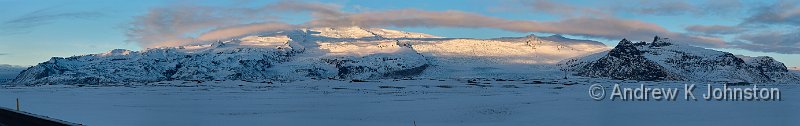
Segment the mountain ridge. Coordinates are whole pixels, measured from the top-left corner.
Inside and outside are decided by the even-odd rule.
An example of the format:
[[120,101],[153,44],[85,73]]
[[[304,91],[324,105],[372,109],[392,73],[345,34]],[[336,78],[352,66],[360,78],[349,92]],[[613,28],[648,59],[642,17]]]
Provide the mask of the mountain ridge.
[[[56,57],[27,69],[14,79],[12,83],[25,85],[38,84],[101,84],[150,82],[176,80],[199,81],[238,80],[259,82],[270,81],[292,81],[308,79],[376,79],[422,77],[443,78],[501,76],[522,76],[518,72],[537,74],[525,71],[513,70],[519,66],[532,67],[538,64],[552,64],[567,58],[601,51],[606,49],[605,45],[581,43],[562,43],[539,39],[533,36],[523,37],[512,40],[446,38],[425,34],[373,28],[349,27],[340,28],[313,28],[281,31],[242,36],[228,40],[195,45],[172,47],[151,48],[140,51],[117,49],[105,53],[91,54],[62,58]],[[475,73],[471,70],[487,69],[491,71]],[[454,70],[464,74],[453,74]],[[500,65],[512,65],[507,67]]]
[[154,48],[137,51],[117,49],[104,53],[75,56],[63,58],[56,57],[24,70],[13,80],[14,84],[30,85],[43,84],[103,84],[151,82],[176,80],[193,81],[210,81],[237,80],[255,82],[284,81],[294,81],[310,79],[352,79],[356,80],[375,79],[423,78],[562,78],[565,71],[583,77],[654,81],[664,80],[683,81],[744,82],[770,83],[800,80],[781,63],[770,57],[754,57],[738,56],[725,52],[674,43],[669,39],[656,36],[652,42],[632,42],[624,39],[612,49],[597,41],[572,39],[559,35],[541,37],[534,35],[488,39],[447,38],[426,34],[375,28],[341,27],[337,28],[310,28],[262,33],[203,44]]
[[662,80],[694,81],[749,82],[790,82],[800,80],[800,77],[791,74],[787,69],[783,63],[779,62],[768,56],[754,57],[736,56],[730,53],[686,45],[679,44],[670,42],[669,38],[661,38],[656,36],[652,42],[640,42],[634,43],[625,39],[621,40],[617,46],[609,51],[599,53],[584,57],[575,58],[562,62],[562,65],[568,67],[564,70],[572,72],[576,75],[590,77],[600,77],[614,79],[621,79],[653,81]]

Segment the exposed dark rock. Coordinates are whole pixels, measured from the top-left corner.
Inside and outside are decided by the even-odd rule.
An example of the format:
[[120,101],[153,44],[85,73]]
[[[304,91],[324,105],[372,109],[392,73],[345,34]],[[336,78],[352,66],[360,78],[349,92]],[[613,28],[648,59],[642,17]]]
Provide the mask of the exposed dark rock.
[[627,80],[641,80],[646,81],[669,80],[710,81],[749,82],[787,82],[800,80],[800,78],[791,74],[783,64],[769,57],[738,57],[730,53],[690,46],[671,43],[668,38],[660,38],[657,35],[652,43],[633,43],[625,39],[621,40],[619,44],[613,49],[607,52],[592,55],[577,59],[568,60],[563,64],[567,67],[565,70],[574,72],[575,75],[590,77],[603,77],[612,79]]

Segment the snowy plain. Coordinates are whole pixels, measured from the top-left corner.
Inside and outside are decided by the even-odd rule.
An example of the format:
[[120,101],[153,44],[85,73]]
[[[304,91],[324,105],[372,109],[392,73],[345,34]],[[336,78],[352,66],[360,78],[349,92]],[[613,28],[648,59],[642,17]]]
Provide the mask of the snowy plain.
[[[603,84],[608,93],[614,83],[629,86],[643,84],[662,87],[682,87],[693,82],[646,82],[575,78],[567,80],[557,79],[520,79],[514,80],[483,78],[473,79],[432,79],[416,78],[405,80],[375,80],[367,82],[354,82],[347,80],[309,80],[286,83],[254,83],[238,81],[211,81],[202,83],[183,81],[162,82],[143,84],[98,87],[84,86],[47,85],[34,87],[23,87],[7,86],[0,88],[0,106],[13,109],[15,98],[21,99],[21,110],[67,121],[89,125],[237,125],[335,125],[434,126],[509,125],[800,125],[800,91],[796,84],[758,84],[762,86],[781,88],[783,101],[628,101],[594,100],[589,97],[589,84]],[[695,90],[706,90],[702,85]]]

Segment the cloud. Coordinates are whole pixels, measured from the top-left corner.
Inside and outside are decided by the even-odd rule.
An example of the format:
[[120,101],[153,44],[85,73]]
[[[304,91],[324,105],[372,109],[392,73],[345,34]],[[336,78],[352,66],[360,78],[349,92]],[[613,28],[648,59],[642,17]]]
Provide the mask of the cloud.
[[685,30],[692,32],[710,35],[720,35],[733,34],[740,33],[745,31],[746,30],[737,26],[733,26],[713,25],[691,25],[693,26],[686,27]]
[[[197,6],[189,4],[179,4],[151,9],[146,14],[135,17],[127,32],[130,41],[135,42],[144,47],[176,46],[191,44],[201,44],[256,33],[310,27],[347,27],[351,26],[372,27],[444,27],[467,28],[488,28],[519,32],[538,32],[579,36],[591,38],[614,40],[625,38],[633,40],[648,40],[655,36],[668,37],[676,41],[698,46],[716,48],[736,48],[756,51],[795,54],[800,54],[798,43],[800,32],[784,32],[759,29],[769,27],[750,27],[750,25],[788,25],[795,29],[800,23],[800,11],[794,2],[784,2],[754,9],[753,15],[748,17],[739,25],[693,25],[685,28],[688,33],[673,32],[656,24],[639,20],[614,17],[618,10],[599,9],[603,7],[582,7],[541,0],[540,1],[522,2],[535,11],[559,16],[560,19],[543,21],[539,20],[513,20],[454,10],[436,11],[413,9],[373,10],[364,10],[356,12],[344,11],[341,5],[309,2],[283,1],[252,7],[225,7]],[[665,6],[655,7],[648,4],[637,7],[627,7],[631,13],[657,15],[679,15],[686,14],[703,15],[720,13],[742,5],[737,1],[711,1],[704,3],[688,3],[680,1],[670,1]],[[280,15],[307,15],[311,17],[306,23],[290,24],[280,21],[286,20]],[[718,36],[734,37],[727,42]]]
[[[350,26],[373,27],[447,27],[470,28],[491,28],[519,32],[540,32],[571,35],[614,40],[625,38],[643,40],[647,40],[657,35],[667,37],[691,44],[709,47],[718,47],[726,44],[721,39],[712,37],[683,34],[669,31],[655,24],[636,20],[630,20],[611,17],[597,17],[573,16],[554,21],[516,20],[511,20],[454,10],[446,11],[432,11],[413,9],[405,9],[374,11],[369,11],[354,13],[342,11],[339,5],[290,1],[282,1],[257,8],[227,8],[192,6],[185,6],[158,8],[153,9],[147,14],[136,18],[128,32],[128,36],[134,41],[146,47],[170,46],[199,43],[243,35],[251,33],[301,27],[346,27]],[[264,18],[271,17],[273,13],[283,13],[286,12],[305,13],[311,13],[312,19],[306,23],[294,25],[282,23],[274,19]],[[555,12],[564,10],[551,10]]]
[[787,32],[777,31],[768,31],[749,34],[745,34],[737,36],[740,41],[733,43],[732,46],[734,48],[738,48],[750,50],[754,51],[769,52],[781,53],[788,54],[800,54],[800,30],[796,31]]
[[611,15],[607,12],[592,8],[585,7],[581,7],[558,3],[545,0],[536,0],[529,3],[522,3],[525,4],[531,5],[531,9],[535,11],[562,16],[574,17],[575,16],[597,16],[606,17]]
[[176,5],[174,6],[150,9],[147,14],[135,17],[133,22],[129,23],[131,27],[127,30],[126,36],[127,34],[129,41],[134,41],[145,47],[156,47],[163,43],[177,43],[194,40],[190,35],[195,34],[204,30],[227,26],[238,23],[243,18],[248,17],[232,10],[216,9],[213,7],[182,5]]
[[646,3],[641,5],[637,8],[632,8],[630,9],[641,14],[660,15],[679,15],[687,13],[696,13],[697,10],[698,12],[698,8],[693,5],[690,4],[682,1],[667,1],[657,2],[652,1],[648,2],[644,2]]
[[129,41],[138,43],[141,46],[150,48],[154,47],[196,44],[230,38],[250,33],[292,28],[287,24],[274,21],[279,19],[275,13],[294,12],[313,12],[311,16],[318,17],[335,17],[342,14],[338,6],[329,4],[286,1],[280,1],[275,3],[267,4],[263,6],[251,8],[223,7],[199,6],[188,4],[174,4],[169,6],[150,9],[145,15],[138,16],[134,18],[126,32]]
[[217,29],[207,32],[197,37],[200,40],[211,40],[215,39],[231,37],[236,36],[252,33],[270,31],[290,29],[294,28],[295,26],[289,24],[273,22],[269,22],[265,23],[256,23],[229,27]]
[[709,0],[711,1],[706,1],[706,3],[700,5],[700,7],[703,11],[702,10],[701,14],[720,15],[723,15],[738,11],[745,7],[743,3],[739,0]]
[[0,56],[10,55],[8,53],[0,53]]
[[240,25],[233,26],[215,29],[209,31],[201,34],[196,37],[181,38],[155,43],[148,47],[170,47],[186,45],[197,44],[202,44],[219,40],[231,38],[245,35],[254,33],[263,32],[275,31],[286,30],[298,28],[297,26],[283,23],[275,22],[267,22],[263,23],[256,23]]
[[46,8],[37,10],[20,16],[9,20],[3,21],[0,25],[0,35],[19,34],[30,32],[32,28],[52,23],[57,20],[68,19],[89,19],[99,17],[101,17],[103,14],[99,12],[69,12],[57,10],[57,7]]
[[266,11],[283,11],[306,12],[312,12],[312,16],[319,18],[330,17],[335,17],[345,15],[345,12],[340,11],[340,5],[331,4],[317,3],[307,2],[285,1],[280,1],[273,4],[268,4],[262,7],[261,10]]
[[704,15],[724,15],[736,12],[741,9],[742,5],[741,1],[735,0],[710,0],[712,1],[699,2],[695,2],[691,3],[686,1],[642,1],[636,2],[639,4],[633,4],[613,5],[611,8],[619,13],[632,13],[644,15],[660,15],[664,16],[685,15],[689,14],[697,16]]
[[[797,39],[788,33],[784,33],[778,34],[773,32],[772,35],[765,33],[761,33],[753,34],[753,32],[768,30],[777,26],[791,29],[795,29],[800,23],[800,8],[797,6],[800,2],[792,1],[780,1],[761,7],[757,7],[757,5],[746,5],[738,0],[717,0],[713,1],[702,1],[698,2],[680,1],[640,1],[636,4],[597,5],[598,6],[584,7],[574,6],[545,1],[536,1],[547,7],[538,7],[542,11],[562,16],[581,15],[591,16],[596,15],[604,15],[594,17],[612,17],[616,14],[621,14],[625,15],[634,14],[650,16],[676,16],[681,15],[704,16],[723,16],[745,12],[741,10],[752,9],[754,13],[752,16],[745,18],[743,23],[728,26],[724,25],[692,25],[685,28],[688,33],[663,32],[649,32],[659,34],[666,34],[673,38],[677,37],[681,41],[692,41],[700,43],[690,43],[698,46],[717,48],[738,48],[756,51],[786,53],[799,53],[794,51],[795,47],[773,43],[762,43],[763,41],[787,43]],[[724,40],[718,36],[730,36],[739,36],[729,40]],[[755,25],[767,26],[769,27],[752,27]],[[538,6],[531,6],[536,9]],[[768,36],[766,37],[756,37],[758,36]],[[645,30],[648,31],[657,31],[655,30]],[[632,36],[627,33],[626,36]],[[729,44],[729,42],[736,45]]]
[[[753,14],[744,18],[742,22],[735,26],[719,26],[715,28],[711,27],[706,27],[709,32],[718,32],[722,34],[731,34],[735,36],[734,40],[729,45],[727,48],[735,48],[763,52],[767,52],[789,54],[800,54],[800,29],[797,28],[800,26],[800,8],[798,8],[798,2],[792,1],[779,1],[774,3],[752,9]],[[790,31],[779,31],[779,29],[788,30]]]
[[748,25],[767,25],[776,24],[793,25],[795,26],[800,25],[800,8],[797,7],[798,2],[786,1],[781,1],[770,5],[757,8],[753,10],[755,14],[752,15],[746,18],[743,24]]
[[536,0],[532,1],[515,1],[507,2],[506,6],[525,5],[531,10],[538,12],[560,16],[573,17],[577,16],[600,17],[611,17],[617,14],[630,14],[647,15],[666,16],[685,15],[690,14],[696,16],[700,16],[717,15],[715,16],[725,15],[738,12],[742,9],[743,4],[738,0],[717,0],[701,2],[675,1],[644,1],[622,0],[615,1],[614,3],[627,3],[625,4],[594,4],[591,6],[579,6],[560,3],[555,1],[545,0]]
[[718,47],[723,46],[725,42],[721,39],[712,37],[692,35],[671,32],[655,24],[636,20],[629,20],[610,17],[571,17],[560,20],[552,21],[510,20],[459,11],[429,11],[413,9],[378,11],[350,14],[343,15],[338,17],[325,17],[310,21],[307,25],[314,26],[334,27],[343,26],[382,27],[450,27],[473,28],[493,28],[518,32],[542,32],[558,34],[564,34],[596,38],[609,39],[620,39],[625,38],[643,40],[649,39],[656,35],[668,37],[679,41],[690,42],[689,44],[711,47]]

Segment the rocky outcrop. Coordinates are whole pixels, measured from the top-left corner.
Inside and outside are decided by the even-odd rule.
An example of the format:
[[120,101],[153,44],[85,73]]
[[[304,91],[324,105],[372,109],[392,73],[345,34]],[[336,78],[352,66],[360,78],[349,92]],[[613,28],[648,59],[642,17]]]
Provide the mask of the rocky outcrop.
[[566,66],[565,70],[570,71],[579,76],[594,77],[601,77],[614,79],[631,80],[642,80],[646,81],[663,80],[709,81],[740,82],[789,82],[799,80],[797,76],[792,75],[783,64],[769,57],[748,57],[736,56],[730,53],[673,43],[666,38],[655,37],[651,43],[643,42],[633,43],[624,39],[612,50],[588,56],[565,61],[562,65]]

